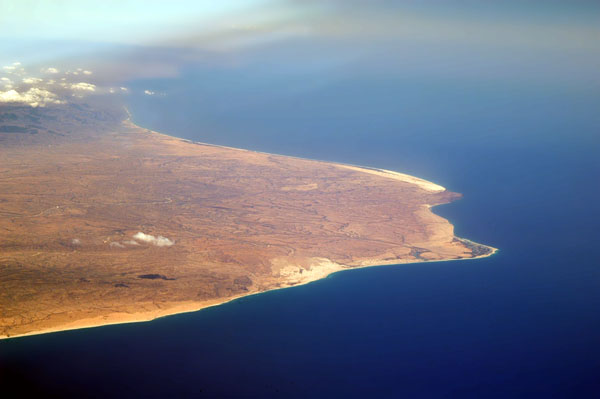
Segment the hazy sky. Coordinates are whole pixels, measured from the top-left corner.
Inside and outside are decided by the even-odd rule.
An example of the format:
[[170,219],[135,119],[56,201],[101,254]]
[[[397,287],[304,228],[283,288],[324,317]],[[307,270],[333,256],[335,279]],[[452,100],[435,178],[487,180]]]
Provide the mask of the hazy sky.
[[346,73],[443,74],[494,76],[517,74],[530,78],[583,79],[585,84],[598,84],[597,71],[600,67],[600,2],[569,0],[444,1],[338,0],[229,0],[212,1],[110,0],[97,1],[55,0],[51,1],[5,0],[0,2],[0,65],[12,65],[15,61],[34,71],[49,67],[65,70],[79,67],[93,70],[92,82],[98,84],[116,83],[138,77],[176,76],[182,69],[192,66],[231,67],[254,63],[284,71],[332,68]]
[[[511,34],[528,43],[559,38],[555,45],[566,45],[563,40],[579,40],[578,45],[590,45],[599,38],[589,35],[598,32],[599,2],[570,0],[561,1],[543,0],[467,1],[463,0],[426,2],[373,0],[366,1],[346,0],[178,0],[171,1],[153,0],[105,0],[101,1],[55,0],[5,0],[0,3],[0,37],[5,39],[66,40],[112,43],[143,44],[170,43],[178,45],[195,45],[193,39],[202,34],[218,39],[219,34],[284,31],[293,27],[297,30],[323,35],[354,35],[368,37],[374,35],[412,36],[421,39],[432,38],[453,40],[462,39],[498,41]],[[469,33],[478,33],[477,38]]]
[[179,29],[200,28],[212,20],[243,9],[256,6],[265,1],[259,0],[233,1],[229,0],[215,1],[200,1],[196,0],[176,1],[148,0],[104,0],[100,1],[60,0],[47,1],[37,0],[0,1],[0,35],[6,38],[12,37],[38,39],[80,40],[84,41],[140,44],[150,42],[155,39],[176,34]]

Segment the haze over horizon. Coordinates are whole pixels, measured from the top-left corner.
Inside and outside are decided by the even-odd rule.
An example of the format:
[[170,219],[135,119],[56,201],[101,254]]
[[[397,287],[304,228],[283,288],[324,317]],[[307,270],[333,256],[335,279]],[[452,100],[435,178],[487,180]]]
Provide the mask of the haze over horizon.
[[325,81],[353,75],[422,76],[477,79],[529,79],[574,87],[599,86],[600,80],[592,71],[600,68],[600,3],[583,1],[474,2],[470,1],[417,3],[406,1],[379,1],[367,2],[334,0],[324,1],[264,0],[242,1],[174,1],[81,2],[64,0],[59,8],[52,2],[26,1],[0,4],[0,65],[9,66],[16,62],[35,72],[43,68],[53,67],[63,70],[81,68],[94,71],[88,82],[98,85],[117,85],[132,79],[178,77],[185,69],[241,69],[258,65],[264,68],[276,68],[279,74],[299,74],[323,71],[330,74]]

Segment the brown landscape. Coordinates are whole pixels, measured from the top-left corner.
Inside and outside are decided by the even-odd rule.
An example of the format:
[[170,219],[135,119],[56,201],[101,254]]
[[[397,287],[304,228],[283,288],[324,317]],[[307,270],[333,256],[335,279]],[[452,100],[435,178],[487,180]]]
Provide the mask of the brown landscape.
[[456,200],[460,196],[434,184],[407,175],[375,169],[288,157],[191,142],[139,128],[130,122],[124,112],[77,104],[37,108],[5,105],[0,107],[0,338],[4,338],[117,323],[149,320],[170,314],[196,310],[250,294],[307,283],[344,269],[378,265],[473,258],[491,255],[496,249],[455,237],[452,224],[431,212],[430,207]]

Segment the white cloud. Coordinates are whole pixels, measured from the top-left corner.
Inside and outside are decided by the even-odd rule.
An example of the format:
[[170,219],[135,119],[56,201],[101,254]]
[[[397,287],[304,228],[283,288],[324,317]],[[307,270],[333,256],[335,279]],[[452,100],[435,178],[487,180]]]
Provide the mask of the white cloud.
[[125,248],[125,246],[118,242],[112,242],[108,245],[111,247],[121,248]]
[[44,69],[42,69],[42,72],[51,74],[55,74],[59,73],[59,70],[55,68],[51,67]]
[[24,78],[22,79],[23,83],[28,84],[34,84],[42,82],[43,80],[39,78],[34,78],[30,77],[28,78]]
[[31,88],[27,91],[20,94],[17,90],[0,91],[0,103],[9,103],[14,102],[21,103],[25,103],[33,107],[43,107],[47,104],[60,104],[64,103],[53,93],[39,88]]
[[22,102],[20,93],[14,90],[10,90],[5,92],[0,92],[0,102]]
[[127,241],[123,241],[123,243],[129,245],[137,246],[141,245],[137,242],[133,240],[125,240]]
[[0,86],[1,86],[6,90],[14,89],[13,88],[13,81],[10,79],[6,77],[2,77],[1,79],[0,77]]
[[81,72],[85,75],[92,75],[92,72],[88,70],[84,70]]
[[13,74],[21,75],[25,72],[24,68],[21,67],[21,63],[19,62],[15,62],[10,65],[4,66],[3,65],[3,70],[8,73]]
[[5,87],[3,88],[10,89],[14,86],[12,86],[13,83],[11,79],[5,77],[1,77],[3,78],[0,78],[0,85],[1,85]]
[[75,83],[70,85],[70,88],[74,90],[83,91],[89,91],[93,92],[96,90],[96,86],[92,84],[83,82],[79,82],[81,83]]
[[144,93],[145,95],[149,95],[150,96],[155,94],[155,92],[149,90],[145,90]]
[[166,246],[170,246],[174,244],[174,242],[167,238],[162,236],[155,237],[155,236],[141,232],[137,232],[133,237],[134,239],[160,247]]
[[125,87],[120,87],[120,90],[124,92],[129,92],[129,89]]

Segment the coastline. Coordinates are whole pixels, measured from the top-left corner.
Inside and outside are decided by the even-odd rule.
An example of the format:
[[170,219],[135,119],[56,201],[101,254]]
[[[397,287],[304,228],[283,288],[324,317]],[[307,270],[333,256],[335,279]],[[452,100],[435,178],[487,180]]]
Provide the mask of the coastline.
[[[421,259],[417,261],[409,260],[403,261],[399,259],[365,261],[361,264],[352,266],[339,264],[332,262],[328,259],[322,258],[328,265],[313,272],[312,268],[298,280],[291,278],[278,280],[277,285],[271,288],[261,289],[229,297],[199,302],[186,302],[167,304],[167,309],[134,313],[117,313],[80,320],[64,324],[60,327],[44,329],[21,334],[0,336],[0,340],[24,337],[73,330],[99,327],[109,325],[134,323],[150,321],[177,314],[194,312],[227,303],[242,298],[270,291],[308,284],[312,282],[320,280],[338,272],[369,267],[390,266],[409,264],[477,259],[491,256],[498,252],[497,248],[492,247],[454,236],[457,240],[486,249],[486,253],[467,258],[435,259]],[[414,184],[425,190],[433,192],[442,192],[447,190],[441,186],[416,177],[392,171],[381,169],[348,164],[289,156],[283,156],[286,157],[322,163],[371,174],[376,174],[381,176]],[[133,123],[131,117],[122,122],[124,126],[138,130],[144,130],[154,134],[189,143],[230,149],[232,150],[280,156],[276,154],[191,141],[144,128]],[[437,205],[426,205],[427,210],[432,213],[431,208]]]
[[[213,303],[190,303],[189,306],[181,305],[182,309],[172,311],[140,313],[137,318],[131,318],[131,313],[126,313],[130,318],[130,320],[116,321],[94,322],[97,318],[89,319],[85,319],[72,323],[80,325],[66,326],[62,328],[54,328],[10,336],[0,336],[0,340],[6,340],[67,331],[87,329],[113,325],[137,323],[150,322],[162,318],[187,313],[191,313],[200,311],[204,309],[215,307],[240,299],[262,294],[273,291],[287,289],[305,285],[324,279],[334,274],[346,271],[357,270],[368,268],[383,267],[389,267],[413,264],[443,262],[473,260],[489,257],[497,253],[499,249],[489,246],[476,243],[476,244],[490,249],[490,253],[469,258],[430,260],[399,262],[398,261],[382,262],[357,266],[347,266],[343,265],[337,270],[331,271],[318,278],[311,279],[301,282],[260,291],[252,292],[227,298],[222,300],[208,301]],[[458,238],[461,240],[468,240],[463,238]],[[170,309],[176,309],[176,307]]]
[[307,158],[296,156],[270,153],[262,151],[252,150],[191,140],[152,130],[136,124],[131,120],[132,116],[128,109],[125,107],[128,118],[122,122],[126,125],[129,123],[131,128],[145,130],[150,133],[181,141],[192,144],[207,146],[266,155],[274,155],[287,158],[314,162],[325,163],[353,170],[357,170],[366,173],[382,175],[382,176],[418,185],[423,188],[429,187],[429,191],[438,192],[444,192],[446,188],[430,181],[410,175],[399,172],[368,166],[359,165],[348,163],[311,158]]

